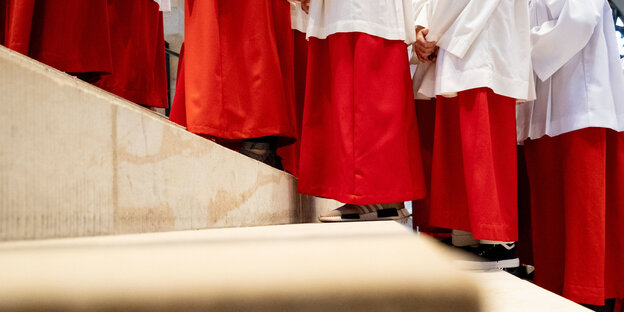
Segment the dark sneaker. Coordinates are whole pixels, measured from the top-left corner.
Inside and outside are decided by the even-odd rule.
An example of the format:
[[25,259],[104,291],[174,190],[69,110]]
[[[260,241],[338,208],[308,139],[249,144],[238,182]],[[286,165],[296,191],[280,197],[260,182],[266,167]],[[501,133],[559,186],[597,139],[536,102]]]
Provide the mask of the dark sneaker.
[[513,271],[520,266],[520,261],[516,254],[515,243],[504,243],[502,244],[482,244],[477,247],[472,249],[472,252],[478,257],[471,261],[462,261],[461,266],[467,269],[480,270],[500,270]]
[[[268,143],[260,142],[255,142],[247,141],[243,143],[243,144],[239,152],[242,154],[271,166],[279,170],[283,170],[283,167],[281,159],[277,154],[275,148]],[[257,151],[262,151],[262,153],[255,152]]]
[[322,222],[339,222],[362,221],[402,220],[409,217],[410,215],[409,211],[402,206],[398,207],[383,207],[387,205],[380,204],[374,205],[360,205],[346,204],[342,206],[319,216],[319,220]]

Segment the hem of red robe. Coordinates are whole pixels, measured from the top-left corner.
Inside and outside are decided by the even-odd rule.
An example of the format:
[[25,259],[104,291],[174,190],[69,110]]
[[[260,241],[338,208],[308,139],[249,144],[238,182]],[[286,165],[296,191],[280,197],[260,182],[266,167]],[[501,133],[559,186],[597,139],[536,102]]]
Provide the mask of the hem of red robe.
[[90,62],[90,64],[84,64],[76,59],[72,59],[65,55],[61,55],[54,53],[46,52],[42,52],[37,55],[36,60],[61,71],[68,73],[94,73],[111,74],[113,70],[112,68],[112,64],[108,63],[104,63],[94,64]]
[[145,98],[146,94],[137,91],[120,88],[116,87],[106,84],[96,83],[95,85],[107,91],[125,99],[129,101],[140,105],[153,107],[160,108],[168,108],[168,102],[166,97],[157,101],[150,100]]
[[[605,294],[605,288],[589,287],[585,286],[576,284],[566,284],[563,290],[562,296],[570,300],[578,303],[601,306],[605,304],[604,300],[609,298]],[[604,298],[602,299],[596,299],[598,298]]]
[[360,205],[367,205],[378,204],[395,203],[421,199],[426,195],[423,191],[417,190],[412,192],[400,193],[369,194],[363,195],[347,193],[326,188],[314,188],[306,187],[304,188],[298,188],[299,193],[313,196],[331,199],[344,203]]
[[290,131],[293,127],[287,126],[277,128],[273,127],[269,128],[261,128],[245,131],[225,129],[218,129],[206,126],[196,126],[188,125],[187,130],[196,134],[206,135],[218,138],[233,140],[256,138],[268,136],[275,136],[294,139],[298,136]]

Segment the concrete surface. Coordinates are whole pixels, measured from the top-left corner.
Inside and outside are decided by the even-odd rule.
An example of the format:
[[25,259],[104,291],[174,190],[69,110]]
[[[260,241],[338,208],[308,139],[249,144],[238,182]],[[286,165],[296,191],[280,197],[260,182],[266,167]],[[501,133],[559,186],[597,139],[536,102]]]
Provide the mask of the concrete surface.
[[[190,133],[150,111],[0,46],[0,202],[0,240],[32,239],[99,235],[295,223],[314,219],[311,215],[303,219],[301,196],[296,192],[296,179],[290,175],[276,170]],[[305,211],[316,211],[312,206]],[[315,202],[305,199],[309,205]]]
[[342,311],[480,311],[480,296],[476,283],[465,274],[451,267],[448,255],[441,247],[425,238],[420,238],[393,221],[376,223],[312,224],[214,230],[23,242],[0,243],[0,311],[86,311]]
[[129,235],[0,243],[0,311],[31,311],[36,310],[69,311],[85,310],[172,311],[471,311],[498,312],[586,312],[590,310],[502,271],[486,272],[464,271],[457,269],[455,263],[462,255],[451,253],[446,247],[423,236],[417,236],[396,222],[360,222],[337,224],[306,224]]

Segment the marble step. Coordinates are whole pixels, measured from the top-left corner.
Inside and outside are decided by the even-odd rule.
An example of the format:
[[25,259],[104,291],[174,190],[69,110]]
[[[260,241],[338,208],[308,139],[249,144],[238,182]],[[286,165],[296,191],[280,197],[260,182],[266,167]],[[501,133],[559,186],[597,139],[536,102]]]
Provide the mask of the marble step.
[[342,224],[305,224],[96,237],[0,243],[0,311],[305,311],[455,311],[518,312],[522,311],[571,312],[589,310],[501,271],[479,273],[462,271],[453,265],[460,255],[451,253],[446,246],[422,236],[417,236],[396,222],[359,222]]
[[33,60],[0,46],[0,241],[101,235],[297,223],[315,220],[317,200],[296,193],[296,180],[293,176],[276,170],[188,132],[157,114]]

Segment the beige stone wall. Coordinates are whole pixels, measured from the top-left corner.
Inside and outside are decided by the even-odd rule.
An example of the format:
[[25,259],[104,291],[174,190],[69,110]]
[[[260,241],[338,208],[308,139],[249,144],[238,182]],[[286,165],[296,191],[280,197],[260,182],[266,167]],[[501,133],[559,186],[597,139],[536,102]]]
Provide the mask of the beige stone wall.
[[154,113],[0,46],[0,174],[0,240],[31,239],[178,230],[294,223],[301,221],[302,209],[295,178],[188,132]]

